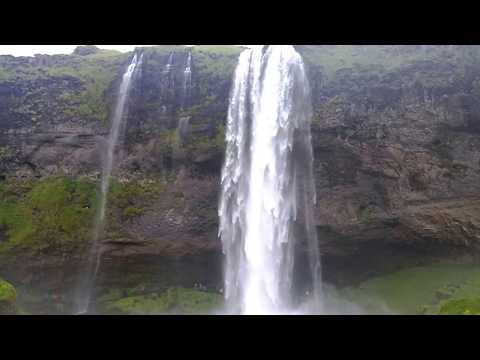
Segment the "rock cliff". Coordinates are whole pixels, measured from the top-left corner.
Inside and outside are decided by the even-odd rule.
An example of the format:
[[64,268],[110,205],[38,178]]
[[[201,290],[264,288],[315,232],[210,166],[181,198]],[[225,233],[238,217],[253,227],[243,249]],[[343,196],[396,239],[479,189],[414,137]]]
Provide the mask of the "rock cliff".
[[[480,239],[480,46],[296,46],[307,64],[315,115],[312,126],[317,196],[316,218],[326,278],[337,283],[410,261],[457,255],[475,256]],[[107,234],[102,243],[104,260],[104,281],[137,281],[106,276],[123,272],[150,272],[160,261],[165,279],[177,279],[179,266],[184,265],[182,280],[190,285],[200,280],[217,287],[221,280],[221,246],[217,237],[219,180],[224,148],[224,130],[230,86],[240,48],[225,46],[159,46],[136,50],[144,53],[143,65],[129,98],[128,115],[121,139],[108,206]],[[132,55],[86,47],[77,49],[72,55],[38,56],[31,58],[0,57],[0,276],[17,281],[41,283],[53,292],[61,283],[72,284],[90,241],[90,228],[96,203],[95,188],[99,178],[109,122],[121,76]],[[184,74],[191,56],[191,82]]]

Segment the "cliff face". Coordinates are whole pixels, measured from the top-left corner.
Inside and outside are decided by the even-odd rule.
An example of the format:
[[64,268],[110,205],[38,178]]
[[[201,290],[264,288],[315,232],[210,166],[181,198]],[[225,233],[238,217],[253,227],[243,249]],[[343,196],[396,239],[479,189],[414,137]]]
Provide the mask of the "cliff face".
[[[376,269],[415,256],[434,256],[463,251],[473,254],[479,243],[480,225],[480,48],[467,46],[296,46],[304,58],[309,72],[315,113],[312,128],[318,203],[316,214],[320,245],[328,278],[339,281],[333,274],[344,268]],[[218,284],[220,278],[221,248],[217,237],[219,180],[224,150],[224,125],[232,76],[240,49],[233,47],[198,46],[191,49],[182,46],[145,48],[142,69],[132,89],[108,207],[108,228],[103,244],[106,270],[123,265],[138,269],[156,256],[190,263],[192,273],[205,271],[207,262],[213,270],[201,277]],[[0,270],[15,277],[32,281],[49,269],[57,273],[53,285],[66,279],[84,256],[90,238],[89,231],[95,207],[95,187],[99,178],[111,111],[122,74],[132,55],[91,49],[66,56],[38,56],[34,58],[0,57],[0,195],[3,201],[0,210]],[[184,74],[191,55],[191,84]]]
[[479,244],[479,145],[478,129],[480,112],[479,93],[479,64],[478,47],[439,47],[422,46],[366,47],[341,48],[304,48],[306,61],[326,64],[340,52],[346,61],[355,61],[356,65],[339,69],[330,78],[322,76],[329,72],[329,68],[311,66],[313,94],[316,111],[316,118],[313,126],[316,163],[316,178],[319,204],[317,216],[323,251],[339,257],[347,256],[353,259],[352,263],[365,261],[371,269],[389,264],[394,256],[412,257],[412,252],[422,256],[439,256],[464,251],[474,253]]

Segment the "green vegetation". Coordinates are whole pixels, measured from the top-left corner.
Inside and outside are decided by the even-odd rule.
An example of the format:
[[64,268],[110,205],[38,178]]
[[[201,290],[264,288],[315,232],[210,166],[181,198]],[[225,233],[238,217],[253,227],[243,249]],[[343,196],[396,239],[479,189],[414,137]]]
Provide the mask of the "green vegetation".
[[0,315],[8,315],[17,313],[16,300],[16,293],[15,289],[12,285],[1,279],[0,280]]
[[84,85],[84,90],[79,94],[75,94],[67,92],[62,95],[62,100],[72,105],[77,105],[66,110],[66,115],[101,121],[106,121],[108,114],[108,105],[105,98],[106,92],[115,78],[119,73],[120,69],[119,66],[126,60],[125,55],[117,52],[105,51],[100,51],[98,53],[82,57],[83,63],[78,67],[62,67],[52,68],[49,72],[49,76],[70,76],[81,80]]
[[[404,68],[417,62],[432,61],[452,65],[461,76],[465,76],[465,65],[478,63],[480,48],[472,46],[455,47],[447,46],[366,46],[351,45],[321,46],[303,45],[296,47],[300,52],[308,65],[321,68],[328,80],[333,80],[338,70],[345,69],[361,70],[363,76],[369,76],[365,71],[372,71],[378,73]],[[443,76],[436,80],[429,70],[418,73],[418,78],[427,87],[435,85],[443,80]]]
[[173,52],[187,52],[189,51],[189,47],[182,45],[157,45],[157,46],[138,48],[142,50],[145,55],[155,55],[153,54],[162,55],[167,55]]
[[359,213],[358,218],[361,223],[367,223],[374,219],[375,217],[375,211],[373,208],[366,206],[359,208]]
[[242,52],[243,48],[238,46],[218,45],[196,45],[192,47],[192,51],[195,52],[207,54],[216,54],[226,56],[237,56]]
[[165,184],[159,180],[150,180],[146,179],[140,180],[134,180],[126,182],[119,182],[116,180],[112,179],[108,200],[109,213],[112,217],[120,216],[117,220],[122,221],[129,220],[135,217],[143,214],[147,206],[160,194],[165,190]]
[[180,146],[180,139],[176,130],[170,130],[162,132],[159,138],[158,147],[157,149],[160,154],[169,154]]
[[457,299],[446,301],[443,303],[438,313],[438,314],[443,315],[480,315],[480,296],[479,298],[469,299]]
[[191,158],[199,154],[212,153],[223,153],[225,148],[225,127],[223,124],[219,124],[216,129],[215,136],[211,137],[205,135],[203,136],[197,136],[193,137],[186,142],[185,146],[187,153]]
[[13,150],[8,146],[2,146],[4,147],[0,147],[0,161],[7,158],[11,157],[13,153]]
[[402,314],[444,314],[458,311],[462,307],[472,312],[477,312],[476,301],[480,296],[480,266],[466,265],[436,265],[430,266],[410,268],[387,275],[373,278],[355,287],[351,287],[343,290],[343,295],[348,299],[364,307],[367,311],[375,313],[382,312],[392,312]]
[[[207,80],[213,84],[215,81],[219,81],[226,80],[230,81],[233,76],[234,70],[237,63],[238,55],[234,56],[229,55],[224,57],[222,61],[218,61],[218,55],[211,53],[198,53],[195,58],[195,66],[198,72],[198,76],[202,78],[206,81]],[[202,97],[210,95],[208,93],[201,93]]]
[[182,144],[176,130],[168,130],[161,133],[157,147],[157,151],[161,154],[171,154],[175,151],[185,151],[187,159],[192,160],[202,155],[223,154],[225,147],[225,126],[219,123],[213,136],[196,134],[188,139]]
[[196,81],[198,85],[200,99],[204,99],[214,94],[218,94],[218,89],[224,89],[228,92],[235,68],[237,64],[238,57],[242,50],[240,47],[230,46],[223,46],[195,46],[192,51],[194,62],[194,67],[196,74]]
[[[61,112],[54,115],[106,122],[108,114],[108,108],[106,93],[113,81],[121,72],[121,67],[125,65],[127,58],[131,55],[109,50],[100,50],[86,55],[80,55],[76,53],[67,56],[63,55],[47,56],[44,62],[38,60],[32,63],[26,63],[19,60],[10,60],[0,59],[0,80],[14,80],[21,83],[24,89],[21,101],[15,111],[33,117],[45,116],[45,112],[52,112],[47,107],[52,105]],[[57,83],[53,92],[44,86],[45,81]]]
[[[302,54],[306,63],[322,66],[323,69],[328,78],[332,78],[336,71],[343,68],[351,68],[355,66],[378,64],[384,66],[386,57],[381,48],[379,47],[371,47],[360,53],[358,46],[346,45],[339,45],[334,47],[324,47],[320,48],[316,46],[300,46],[298,47]],[[403,61],[397,57],[393,61],[397,63]]]
[[221,306],[223,299],[220,295],[213,293],[178,287],[176,288],[170,288],[166,291],[160,294],[152,294],[131,296],[118,299],[122,292],[120,291],[113,291],[98,299],[98,303],[104,308],[105,312],[113,314],[142,315],[171,313],[190,314],[205,314]]
[[26,253],[34,253],[52,250],[71,250],[87,240],[96,205],[96,198],[95,185],[89,182],[62,177],[51,177],[38,182],[13,180],[2,184],[0,188],[0,229],[4,230],[7,236],[7,241],[0,243],[0,253],[11,251]]
[[205,109],[211,106],[214,106],[217,101],[218,101],[218,97],[214,94],[210,94],[202,98],[202,100],[201,104],[194,105],[188,108],[184,109],[179,109],[178,113],[177,114],[178,117],[191,116],[197,115],[202,113],[202,109]]

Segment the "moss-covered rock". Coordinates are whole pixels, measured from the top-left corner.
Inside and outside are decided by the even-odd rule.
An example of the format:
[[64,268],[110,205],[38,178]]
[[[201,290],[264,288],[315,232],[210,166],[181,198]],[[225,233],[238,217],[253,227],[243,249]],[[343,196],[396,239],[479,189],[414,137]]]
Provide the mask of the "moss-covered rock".
[[0,315],[8,315],[17,314],[18,310],[16,304],[16,292],[14,287],[10,284],[4,280],[0,279]]

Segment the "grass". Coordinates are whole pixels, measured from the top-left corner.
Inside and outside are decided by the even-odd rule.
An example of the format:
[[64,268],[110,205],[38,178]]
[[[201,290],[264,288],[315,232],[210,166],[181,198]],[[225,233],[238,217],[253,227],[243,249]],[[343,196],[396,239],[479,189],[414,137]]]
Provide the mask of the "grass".
[[214,293],[179,287],[173,287],[160,294],[155,293],[144,295],[138,295],[119,298],[123,293],[120,291],[112,291],[97,300],[106,313],[133,315],[145,315],[170,313],[193,314],[204,314],[209,312],[220,306],[223,301],[222,296]]
[[[6,241],[0,242],[0,253],[14,260],[16,255],[34,255],[46,252],[65,252],[72,253],[83,249],[90,237],[98,200],[97,195],[97,183],[82,179],[75,179],[63,176],[56,176],[37,181],[22,181],[18,179],[8,179],[0,185],[0,230],[6,234]],[[165,189],[165,184],[157,180],[142,179],[128,182],[119,182],[113,179],[110,189],[108,201],[108,214],[110,223],[116,225],[141,215],[145,210]]]
[[182,144],[176,130],[168,130],[161,133],[159,138],[158,147],[158,151],[163,154],[170,154],[174,151],[183,148],[186,152],[187,157],[191,160],[200,154],[223,153],[225,146],[225,126],[222,124],[218,124],[214,136],[202,135],[197,135],[188,139]]
[[200,88],[200,95],[203,99],[215,93],[211,88],[218,88],[222,86],[226,83],[230,84],[238,59],[238,57],[243,48],[232,46],[208,45],[196,46],[192,48],[192,52],[194,61],[194,68],[196,72],[196,76],[198,83],[203,84]]
[[[48,65],[42,64],[29,64],[15,65],[18,60],[0,61],[0,80],[22,81],[25,87],[21,102],[22,106],[17,109],[18,112],[35,117],[42,114],[42,110],[39,106],[45,103],[57,103],[56,108],[61,109],[64,116],[100,121],[106,121],[108,116],[108,105],[106,99],[106,93],[113,81],[117,77],[130,54],[124,54],[116,51],[106,50],[100,50],[93,54],[82,56],[74,54],[66,56],[62,55],[48,57],[51,61]],[[52,94],[36,84],[33,88],[29,83],[46,79],[56,79],[59,84],[57,88],[59,94]],[[64,80],[69,81],[73,84],[76,80],[80,84],[80,88],[75,85],[66,86],[61,84]]]
[[95,185],[89,182],[62,177],[54,177],[35,182],[29,182],[17,184],[15,181],[4,184],[0,187],[0,227],[6,231],[7,241],[0,244],[0,252],[11,251],[31,252],[35,253],[40,251],[52,249],[59,250],[66,250],[76,246],[87,238],[96,205],[96,196]]
[[471,298],[465,299],[456,299],[445,302],[441,307],[439,311],[439,315],[480,315],[480,297],[472,299]]
[[[476,265],[437,265],[411,268],[371,279],[355,287],[351,287],[343,290],[343,295],[348,299],[375,313],[384,305],[394,313],[403,314],[437,314],[446,301],[480,297],[480,266]],[[443,313],[449,310],[443,309]]]
[[192,49],[193,53],[200,52],[198,53],[211,54],[217,54],[225,56],[238,56],[243,50],[242,48],[238,46],[228,45],[196,45],[192,47]]
[[297,46],[307,64],[321,67],[328,80],[332,80],[335,76],[337,71],[341,69],[361,69],[364,71],[369,68],[378,72],[384,71],[390,71],[404,67],[419,61],[435,61],[454,65],[458,71],[463,72],[463,64],[469,64],[478,62],[479,48],[469,47],[453,48],[446,46],[436,46],[420,47],[406,46],[402,47],[380,46],[360,46],[348,45],[326,46],[317,47],[319,46],[303,45],[305,46]]
[[162,181],[145,179],[141,181],[137,181],[133,180],[128,182],[119,182],[112,178],[108,199],[108,207],[110,215],[116,216],[120,214],[120,218],[116,218],[116,221],[122,222],[120,221],[128,220],[143,214],[147,206],[165,190],[165,185]]

